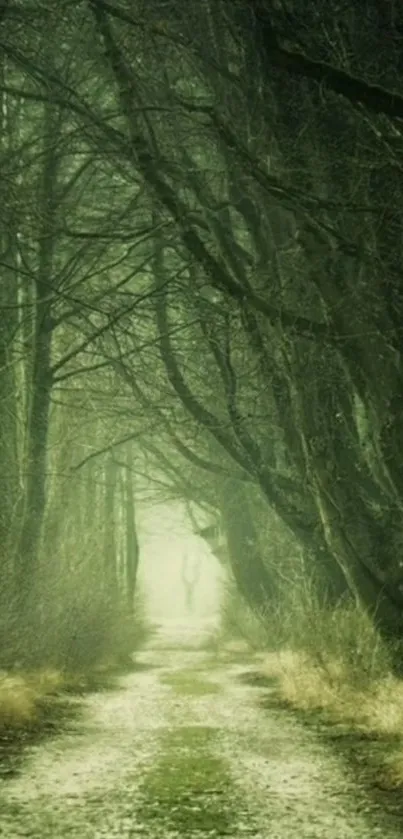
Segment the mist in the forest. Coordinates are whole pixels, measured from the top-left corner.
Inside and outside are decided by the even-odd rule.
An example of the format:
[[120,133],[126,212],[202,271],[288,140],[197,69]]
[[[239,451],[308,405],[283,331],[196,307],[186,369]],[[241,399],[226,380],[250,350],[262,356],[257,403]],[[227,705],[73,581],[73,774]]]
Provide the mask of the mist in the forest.
[[137,509],[137,515],[140,549],[139,581],[145,597],[147,612],[153,621],[201,622],[218,620],[223,573],[218,562],[202,539],[194,534],[189,520],[182,505],[178,503],[168,503]]

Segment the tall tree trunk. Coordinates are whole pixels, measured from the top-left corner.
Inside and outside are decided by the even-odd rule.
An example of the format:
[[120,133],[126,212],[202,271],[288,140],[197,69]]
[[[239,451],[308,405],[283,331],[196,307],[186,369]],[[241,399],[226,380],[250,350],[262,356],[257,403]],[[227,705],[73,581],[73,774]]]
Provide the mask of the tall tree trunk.
[[[0,433],[0,540],[1,550],[4,558],[9,557],[10,543],[10,525],[13,520],[19,492],[19,478],[17,444],[17,431],[18,413],[16,399],[16,387],[14,371],[13,344],[13,335],[15,324],[12,307],[16,305],[17,300],[15,278],[3,277],[0,286]],[[10,310],[2,314],[2,306],[10,306]]]
[[125,572],[126,582],[127,604],[129,610],[132,614],[134,607],[134,599],[139,558],[139,546],[136,528],[135,511],[135,500],[133,474],[133,467],[134,463],[132,449],[129,444],[127,451],[127,466],[125,483],[126,501],[126,545]]
[[[14,355],[14,340],[18,331],[18,260],[16,247],[17,237],[13,216],[12,201],[8,209],[6,200],[7,211],[2,211],[2,227],[0,231],[0,250],[4,261],[9,267],[3,265],[0,280],[0,546],[2,565],[3,590],[11,575],[10,550],[12,546],[12,525],[16,515],[17,502],[19,495],[19,471],[17,433],[19,419],[16,395],[16,359]],[[15,141],[9,116],[7,94],[3,91],[0,96],[0,155],[6,166],[7,156],[13,149]],[[0,83],[2,87],[7,84],[5,60],[4,55],[0,60]]]
[[32,369],[30,385],[30,401],[27,425],[25,466],[26,470],[24,512],[16,554],[16,587],[22,616],[35,606],[31,599],[39,594],[34,591],[37,571],[38,551],[46,502],[46,468],[50,402],[52,387],[51,358],[52,326],[50,293],[52,286],[52,276],[54,256],[54,234],[58,161],[56,151],[59,128],[59,116],[50,102],[44,105],[44,158],[40,190],[41,224],[38,234],[39,243],[38,270],[35,279],[35,317],[32,356]]
[[105,470],[104,520],[103,561],[103,572],[104,592],[106,600],[112,607],[116,606],[118,599],[117,538],[117,522],[116,499],[118,486],[117,475],[117,467],[113,458],[113,452],[110,453]]

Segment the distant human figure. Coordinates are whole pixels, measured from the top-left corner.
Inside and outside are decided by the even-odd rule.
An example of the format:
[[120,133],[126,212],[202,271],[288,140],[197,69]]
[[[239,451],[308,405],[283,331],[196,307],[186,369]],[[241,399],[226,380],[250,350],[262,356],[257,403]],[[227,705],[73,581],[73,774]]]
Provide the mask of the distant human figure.
[[200,558],[194,558],[192,561],[188,553],[185,553],[182,560],[181,576],[185,592],[185,602],[188,613],[192,613],[194,609],[194,599],[196,587],[199,580],[201,567]]

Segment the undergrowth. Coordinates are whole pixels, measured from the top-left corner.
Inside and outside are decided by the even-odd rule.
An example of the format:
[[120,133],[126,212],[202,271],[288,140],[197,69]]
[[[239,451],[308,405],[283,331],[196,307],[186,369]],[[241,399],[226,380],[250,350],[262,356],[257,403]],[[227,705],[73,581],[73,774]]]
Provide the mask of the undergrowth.
[[294,586],[283,590],[280,601],[256,614],[241,598],[233,585],[229,584],[224,595],[220,635],[214,638],[215,649],[226,648],[231,639],[243,639],[249,646],[250,652],[261,652],[259,667],[270,681],[272,695],[291,708],[307,713],[318,713],[331,724],[344,726],[354,733],[385,741],[383,759],[379,761],[376,774],[385,788],[403,787],[403,682],[393,672],[396,650],[382,638],[368,615],[353,599],[330,606],[320,600],[312,580],[299,579]]
[[69,694],[81,694],[91,690],[113,686],[113,674],[135,666],[133,654],[144,644],[152,630],[147,620],[141,596],[136,597],[134,613],[101,610],[101,605],[95,601],[80,602],[79,607],[70,611],[65,608],[58,621],[45,621],[36,636],[29,638],[24,630],[16,625],[11,643],[7,646],[6,622],[0,617],[0,736],[4,741],[5,732],[10,739],[20,731],[40,728]]

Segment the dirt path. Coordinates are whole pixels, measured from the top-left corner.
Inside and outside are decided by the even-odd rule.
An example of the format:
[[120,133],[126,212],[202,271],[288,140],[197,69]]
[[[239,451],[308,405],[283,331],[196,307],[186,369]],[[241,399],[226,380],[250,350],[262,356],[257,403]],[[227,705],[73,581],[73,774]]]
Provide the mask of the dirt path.
[[48,742],[29,748],[19,776],[0,783],[0,835],[12,839],[39,839],[73,837],[79,839],[126,839],[133,837],[160,839],[230,836],[236,839],[251,836],[261,839],[288,839],[293,836],[311,839],[370,839],[382,835],[390,839],[401,837],[401,830],[386,825],[382,812],[353,781],[340,761],[313,733],[305,729],[283,711],[260,709],[257,700],[261,688],[247,687],[238,677],[248,666],[233,663],[214,665],[207,653],[191,648],[191,637],[179,628],[169,637],[163,636],[139,657],[151,667],[122,678],[118,690],[95,694],[85,700],[84,712],[68,729]]

